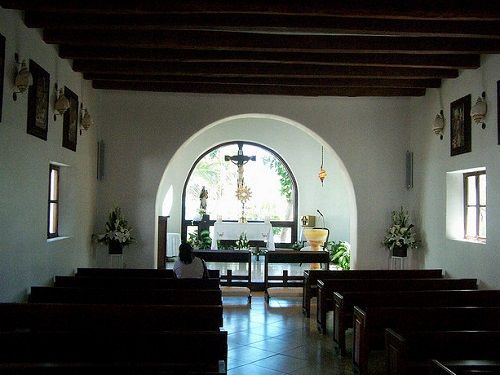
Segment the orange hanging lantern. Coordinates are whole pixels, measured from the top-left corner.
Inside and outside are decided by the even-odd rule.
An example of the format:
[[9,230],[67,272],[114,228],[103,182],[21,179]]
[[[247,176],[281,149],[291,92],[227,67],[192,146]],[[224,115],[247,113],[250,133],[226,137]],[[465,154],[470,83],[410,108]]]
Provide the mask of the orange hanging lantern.
[[327,175],[327,173],[323,168],[323,145],[322,148],[321,165],[320,170],[318,175],[323,187],[323,182]]

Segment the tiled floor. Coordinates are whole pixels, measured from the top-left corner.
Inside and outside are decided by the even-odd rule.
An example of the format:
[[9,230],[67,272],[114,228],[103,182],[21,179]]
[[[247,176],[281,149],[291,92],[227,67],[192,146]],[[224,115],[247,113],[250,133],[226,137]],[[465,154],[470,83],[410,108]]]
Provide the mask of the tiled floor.
[[351,357],[339,358],[334,351],[331,331],[326,335],[321,335],[316,331],[315,314],[308,319],[301,312],[301,299],[296,298],[278,299],[271,299],[269,307],[264,301],[263,294],[254,292],[251,307],[245,303],[245,299],[234,297],[224,299],[224,327],[228,332],[228,375],[271,375],[288,374],[301,375],[328,374],[337,375],[352,374]]

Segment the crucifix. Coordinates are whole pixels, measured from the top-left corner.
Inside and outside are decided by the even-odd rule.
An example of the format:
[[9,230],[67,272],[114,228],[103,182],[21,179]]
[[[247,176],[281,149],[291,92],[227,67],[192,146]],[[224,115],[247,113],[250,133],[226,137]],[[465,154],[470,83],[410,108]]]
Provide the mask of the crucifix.
[[225,155],[225,161],[230,161],[238,167],[238,174],[236,196],[238,200],[242,203],[242,214],[239,220],[242,224],[247,222],[245,215],[245,202],[251,198],[251,191],[248,186],[244,185],[244,165],[250,161],[255,161],[257,156],[248,156],[243,154],[243,142],[238,142],[238,150],[237,155],[231,156]]

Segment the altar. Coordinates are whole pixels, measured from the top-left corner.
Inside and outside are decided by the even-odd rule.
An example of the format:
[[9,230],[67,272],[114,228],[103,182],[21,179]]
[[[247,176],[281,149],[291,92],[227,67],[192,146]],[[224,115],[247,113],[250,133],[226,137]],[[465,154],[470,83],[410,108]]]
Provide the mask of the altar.
[[214,249],[218,249],[217,242],[219,240],[238,240],[243,232],[246,234],[247,240],[260,241],[265,241],[267,250],[275,250],[272,226],[270,222],[246,223],[228,222],[216,221],[214,224],[214,234],[212,239],[211,248]]

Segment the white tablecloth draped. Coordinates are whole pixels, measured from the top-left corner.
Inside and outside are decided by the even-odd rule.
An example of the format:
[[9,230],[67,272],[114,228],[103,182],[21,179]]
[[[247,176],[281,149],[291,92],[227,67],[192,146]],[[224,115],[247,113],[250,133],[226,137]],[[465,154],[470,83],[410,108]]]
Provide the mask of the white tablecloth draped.
[[241,233],[246,233],[247,239],[250,240],[257,240],[266,242],[268,250],[275,250],[272,228],[272,226],[269,222],[259,223],[247,223],[221,222],[218,221],[214,223],[214,234],[211,246],[212,249],[218,249],[217,244],[217,240],[239,240]]
[[181,242],[181,237],[180,233],[167,233],[167,252],[166,257],[171,257],[178,256],[179,248],[179,246]]

